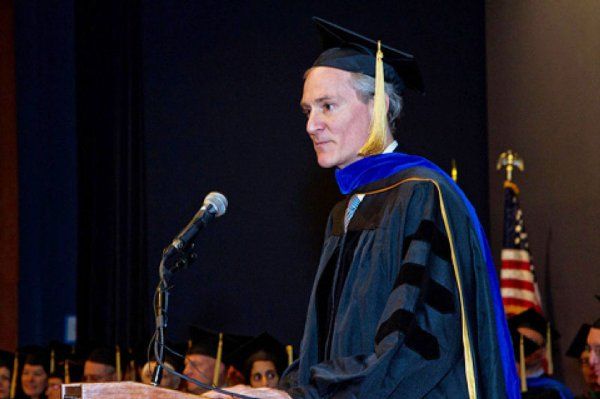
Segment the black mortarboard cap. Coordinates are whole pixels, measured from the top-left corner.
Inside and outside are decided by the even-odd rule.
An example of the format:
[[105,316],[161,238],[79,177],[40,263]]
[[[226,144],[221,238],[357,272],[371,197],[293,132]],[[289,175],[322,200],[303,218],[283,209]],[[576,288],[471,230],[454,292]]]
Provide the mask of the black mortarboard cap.
[[[524,355],[525,357],[529,356],[542,347],[532,340],[525,336],[523,336],[523,343]],[[511,336],[515,357],[516,355],[518,359],[519,353],[520,340],[521,334],[516,330],[512,330],[512,328],[510,332]]]
[[591,325],[587,324],[583,324],[579,329],[573,340],[570,345],[566,353],[567,356],[574,358],[579,359],[586,346],[586,342],[587,338]]
[[88,361],[95,363],[107,365],[114,367],[116,367],[116,357],[114,348],[104,347],[100,347],[93,350],[87,358]]
[[0,350],[0,367],[4,367],[10,369],[8,370],[12,370],[14,362],[14,353],[8,351],[2,350]]
[[[189,329],[191,345],[187,352],[189,354],[200,354],[216,358],[217,354],[220,333],[215,331],[191,325],[190,324]],[[233,352],[253,338],[248,336],[225,333],[223,335],[222,359],[225,359]]]
[[[377,41],[373,40],[323,19],[316,17],[312,17],[320,34],[323,51],[313,65],[331,67],[351,72],[356,72],[375,77]],[[394,85],[400,93],[406,88],[424,93],[424,86],[420,71],[413,55],[407,53],[388,46],[382,43],[381,48],[383,52],[384,74],[385,81]]]
[[287,363],[287,356],[284,345],[271,335],[265,331],[241,347],[229,356],[226,360],[227,364],[231,364],[244,374],[247,379],[250,370],[251,364],[247,364],[249,359],[253,358],[256,355],[260,355],[254,360],[272,360],[279,374],[285,370]]
[[19,348],[18,352],[19,356],[19,360],[20,368],[25,364],[34,365],[38,365],[43,367],[48,375],[50,371],[50,357],[48,349],[37,345],[31,345]]
[[[546,338],[548,322],[545,317],[538,312],[532,308],[509,318],[508,323],[510,329],[515,330],[520,327],[526,327],[534,330],[539,333],[545,338]],[[556,340],[560,337],[559,332],[552,328],[551,330],[552,336],[552,340]]]

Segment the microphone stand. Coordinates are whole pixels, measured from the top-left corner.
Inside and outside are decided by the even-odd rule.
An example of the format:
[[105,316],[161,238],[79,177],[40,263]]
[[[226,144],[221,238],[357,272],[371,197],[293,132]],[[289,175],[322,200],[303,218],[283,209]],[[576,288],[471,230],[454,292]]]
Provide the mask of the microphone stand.
[[[187,249],[185,247],[174,252],[169,246],[164,249],[159,268],[159,282],[156,288],[154,306],[156,330],[153,338],[154,342],[154,354],[156,359],[157,365],[154,370],[151,382],[153,386],[159,386],[162,378],[162,374],[163,370],[180,378],[190,382],[207,390],[212,390],[242,399],[256,399],[256,398],[232,392],[213,386],[207,384],[178,372],[164,365],[165,334],[168,320],[167,313],[168,309],[169,285],[169,279],[178,271],[187,268],[198,256],[193,252],[194,244],[190,244]],[[180,257],[170,269],[166,265],[167,260],[174,254]]]

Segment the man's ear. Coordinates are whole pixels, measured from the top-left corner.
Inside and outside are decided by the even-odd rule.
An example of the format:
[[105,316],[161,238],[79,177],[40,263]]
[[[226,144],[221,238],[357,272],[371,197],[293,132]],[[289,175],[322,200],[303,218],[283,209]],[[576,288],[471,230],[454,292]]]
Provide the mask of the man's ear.
[[389,112],[389,97],[386,93],[385,97],[386,109],[386,114],[390,113]]

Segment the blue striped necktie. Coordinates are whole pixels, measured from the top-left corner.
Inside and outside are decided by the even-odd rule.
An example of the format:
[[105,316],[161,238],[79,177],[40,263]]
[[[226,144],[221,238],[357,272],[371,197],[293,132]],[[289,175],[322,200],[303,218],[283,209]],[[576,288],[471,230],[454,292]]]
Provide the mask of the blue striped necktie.
[[344,231],[347,231],[348,225],[361,201],[359,197],[357,195],[353,195],[350,199],[345,213],[344,222]]

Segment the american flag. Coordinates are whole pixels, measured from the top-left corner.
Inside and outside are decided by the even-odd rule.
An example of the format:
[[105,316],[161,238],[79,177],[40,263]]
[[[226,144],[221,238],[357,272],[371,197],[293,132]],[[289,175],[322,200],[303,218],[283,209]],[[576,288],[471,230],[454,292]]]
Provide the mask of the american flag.
[[529,248],[528,237],[524,226],[523,217],[518,198],[519,190],[516,184],[505,180],[504,187],[505,191],[504,208],[503,247],[501,254],[501,271],[500,275],[501,285],[501,293],[506,316],[510,317],[531,308],[543,314],[541,306],[540,294],[537,282],[535,270]]

